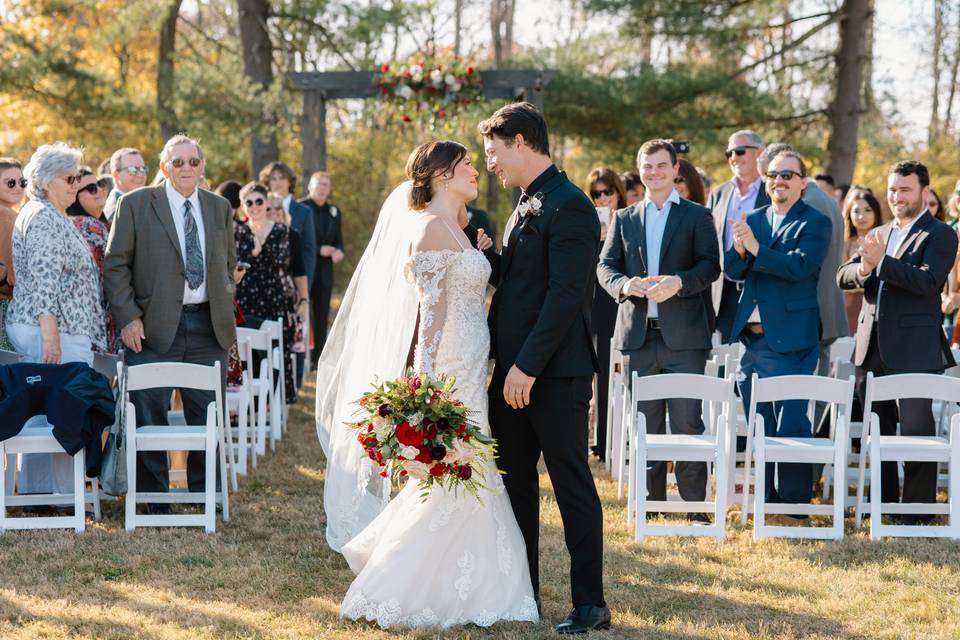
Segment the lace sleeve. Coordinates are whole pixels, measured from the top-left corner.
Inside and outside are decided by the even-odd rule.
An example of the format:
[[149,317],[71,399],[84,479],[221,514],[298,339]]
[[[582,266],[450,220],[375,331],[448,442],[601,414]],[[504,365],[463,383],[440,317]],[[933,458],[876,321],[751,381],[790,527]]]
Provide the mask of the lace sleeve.
[[405,265],[405,274],[408,280],[415,285],[419,298],[419,320],[414,361],[414,370],[435,376],[434,365],[437,350],[441,340],[446,312],[446,288],[444,283],[447,263],[450,251],[426,251],[413,254]]

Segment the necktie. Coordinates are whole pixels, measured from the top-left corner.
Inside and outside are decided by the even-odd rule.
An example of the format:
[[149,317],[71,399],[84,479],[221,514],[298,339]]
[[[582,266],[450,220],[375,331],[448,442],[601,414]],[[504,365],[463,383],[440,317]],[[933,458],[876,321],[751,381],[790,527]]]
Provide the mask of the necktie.
[[202,285],[204,277],[203,262],[203,256],[200,244],[198,231],[195,219],[193,215],[191,202],[187,200],[184,206],[185,259],[186,275],[188,285],[191,290],[196,290]]

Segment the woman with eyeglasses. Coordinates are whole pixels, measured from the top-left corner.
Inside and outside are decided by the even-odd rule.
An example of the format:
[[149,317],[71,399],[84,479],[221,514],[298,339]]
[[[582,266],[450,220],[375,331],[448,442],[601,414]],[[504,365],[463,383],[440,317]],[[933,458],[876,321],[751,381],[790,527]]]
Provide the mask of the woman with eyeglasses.
[[4,329],[4,318],[10,301],[15,280],[12,256],[12,233],[17,214],[16,208],[22,203],[26,180],[23,176],[21,163],[13,158],[0,158],[0,349],[13,351]]
[[678,175],[674,179],[674,186],[681,198],[692,201],[706,207],[706,190],[702,178],[694,165],[685,159],[678,159],[679,167]]
[[[610,343],[615,327],[618,305],[600,285],[595,283],[592,310],[593,337],[600,365],[600,372],[596,378],[590,406],[590,423],[596,441],[590,449],[601,461],[605,458],[607,411],[607,394],[609,375]],[[596,207],[601,224],[601,243],[605,240],[607,231],[616,211],[627,206],[624,184],[620,177],[612,168],[600,167],[589,172],[586,182],[586,191]]]
[[[277,221],[275,207],[280,204],[271,202],[267,186],[255,181],[244,186],[240,193],[241,204],[247,219],[246,223],[235,224],[235,233],[238,260],[250,265],[237,288],[236,298],[245,317],[247,326],[258,328],[264,320],[283,319],[284,352],[289,355],[298,340],[297,301],[293,293],[292,262],[294,258],[288,225]],[[292,358],[286,357],[284,361],[287,403],[295,402],[296,394]],[[280,215],[282,220],[283,209],[280,205]]]
[[[883,224],[881,207],[879,202],[870,190],[854,186],[849,193],[856,193],[853,197],[846,197],[842,210],[842,216],[844,228],[844,245],[843,264],[858,254],[859,247],[868,234]],[[863,289],[844,290],[844,301],[850,334],[855,336],[864,295]]]
[[[82,177],[79,173],[82,151],[59,142],[39,147],[24,170],[27,181],[27,200],[17,217],[12,236],[13,259],[17,280],[6,318],[7,335],[18,353],[27,361],[54,364],[82,362],[92,366],[95,350],[104,350],[107,345],[99,269],[84,239],[69,219],[67,208],[76,201]],[[72,492],[73,463],[69,455],[63,454],[26,454],[22,460],[19,493]]]
[[109,231],[109,224],[104,215],[105,206],[109,192],[108,182],[103,178],[97,178],[89,167],[81,166],[79,173],[81,177],[76,199],[67,209],[67,213],[76,228],[85,241],[98,267],[101,278],[101,299],[104,311],[107,336],[107,352],[116,353],[120,347],[114,323],[102,285],[103,265]]

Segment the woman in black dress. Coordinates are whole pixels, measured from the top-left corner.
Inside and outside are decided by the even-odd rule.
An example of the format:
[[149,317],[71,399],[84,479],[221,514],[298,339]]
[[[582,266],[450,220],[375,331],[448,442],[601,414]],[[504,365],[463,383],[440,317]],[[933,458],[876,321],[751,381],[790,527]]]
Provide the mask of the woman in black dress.
[[[603,462],[605,456],[610,350],[610,344],[615,327],[618,305],[598,282],[595,286],[592,313],[593,337],[599,360],[600,372],[597,376],[591,407],[592,422],[595,426],[596,444],[591,447],[591,451]],[[612,169],[604,167],[592,170],[588,175],[586,182],[586,191],[597,208],[601,224],[601,243],[605,240],[607,231],[616,211],[626,206],[625,191],[623,183],[619,175]]]
[[248,327],[259,328],[263,320],[274,320],[280,317],[283,321],[284,361],[287,403],[293,403],[296,399],[292,361],[289,355],[297,340],[296,299],[292,291],[291,265],[293,259],[289,229],[286,225],[272,222],[267,215],[268,188],[260,183],[251,181],[241,191],[241,203],[247,216],[247,222],[235,225],[238,261],[249,262],[250,266],[237,288],[237,298]]

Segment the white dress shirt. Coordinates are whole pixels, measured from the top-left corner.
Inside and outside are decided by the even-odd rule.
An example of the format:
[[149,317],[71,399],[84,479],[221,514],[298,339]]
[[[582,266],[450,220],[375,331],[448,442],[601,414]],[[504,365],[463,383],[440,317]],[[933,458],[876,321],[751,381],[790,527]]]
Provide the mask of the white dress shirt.
[[[643,201],[644,211],[644,224],[647,250],[646,263],[648,276],[658,276],[660,256],[665,228],[672,204],[680,205],[680,198],[678,193],[674,188],[660,209],[646,196]],[[657,303],[647,298],[647,319],[658,319],[658,307]]]
[[[772,228],[771,237],[776,234],[777,230],[784,220],[786,214],[782,215],[776,214],[771,207],[768,214],[768,220]],[[761,318],[758,304],[757,304],[747,321],[749,323],[761,323]]]
[[[191,289],[184,274],[184,289],[183,304],[197,304],[208,301],[206,282],[207,272],[207,263],[205,251],[205,232],[197,188],[195,189],[189,198],[185,198],[173,188],[169,180],[165,184],[165,190],[179,242],[181,255],[185,261],[186,246],[184,219],[184,205],[188,199],[191,204],[193,217],[197,228],[200,247],[203,258],[203,268],[204,274],[203,281],[198,289]],[[184,273],[186,268],[184,262]]]
[[285,212],[288,214],[290,213],[290,206],[293,200],[293,196],[292,193],[282,199],[282,206]]

